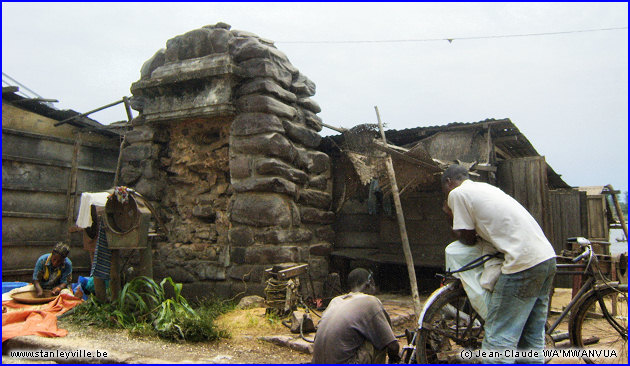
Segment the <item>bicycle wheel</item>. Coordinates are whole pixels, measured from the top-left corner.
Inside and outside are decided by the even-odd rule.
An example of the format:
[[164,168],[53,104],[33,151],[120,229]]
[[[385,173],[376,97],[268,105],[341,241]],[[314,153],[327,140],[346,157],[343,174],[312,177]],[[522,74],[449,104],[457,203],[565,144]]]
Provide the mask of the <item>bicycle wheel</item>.
[[461,353],[462,349],[479,349],[483,338],[483,321],[474,310],[464,290],[461,285],[440,295],[427,311],[424,318],[423,327],[419,332],[416,345],[417,363],[469,363],[473,360],[461,360]]
[[[623,288],[605,288],[599,291],[607,312],[612,316],[612,320],[606,318],[596,292],[592,290],[579,305],[577,310],[572,316],[569,322],[569,331],[573,347],[588,349],[590,357],[582,358],[588,363],[620,363],[627,364],[628,358],[628,347],[627,343],[628,327],[628,314],[627,287]],[[592,350],[607,350],[610,352],[592,352]]]

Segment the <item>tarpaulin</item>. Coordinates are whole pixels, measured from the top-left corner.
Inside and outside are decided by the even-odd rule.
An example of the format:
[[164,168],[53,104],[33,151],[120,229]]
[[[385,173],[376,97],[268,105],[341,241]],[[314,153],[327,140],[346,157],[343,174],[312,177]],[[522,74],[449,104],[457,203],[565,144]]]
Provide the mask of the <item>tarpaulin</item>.
[[30,335],[38,335],[46,337],[62,337],[67,335],[68,331],[57,327],[57,316],[62,314],[84,301],[67,294],[61,294],[49,303],[42,305],[31,305],[18,303],[13,300],[3,301],[2,306],[10,310],[2,314],[2,342],[17,336]]

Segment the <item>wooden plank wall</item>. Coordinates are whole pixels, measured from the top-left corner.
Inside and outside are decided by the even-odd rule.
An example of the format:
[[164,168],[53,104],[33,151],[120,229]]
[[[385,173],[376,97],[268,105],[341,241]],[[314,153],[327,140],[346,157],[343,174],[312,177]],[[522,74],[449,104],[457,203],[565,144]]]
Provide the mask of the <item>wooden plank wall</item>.
[[586,198],[587,203],[586,205],[588,221],[588,238],[598,240],[608,241],[609,239],[608,220],[606,214],[606,195],[587,195]]
[[552,214],[549,190],[547,182],[546,165],[544,157],[527,157],[500,161],[497,168],[497,185],[506,193],[513,197],[527,209],[540,225],[548,239],[553,238]]
[[[564,189],[560,190],[550,190],[552,215],[553,219],[552,223],[553,227],[553,236],[550,240],[557,254],[560,254],[563,249],[569,249],[566,243],[566,239],[570,237],[582,236],[582,232],[581,195],[579,191],[571,189]],[[573,281],[571,277],[566,275],[557,275],[555,281],[555,287],[572,288]]]
[[580,192],[572,189],[565,189],[561,190],[550,190],[553,223],[553,235],[550,239],[557,253],[564,249],[569,249],[566,245],[566,239],[570,237],[582,236],[582,226],[580,208]]
[[[71,191],[70,175],[74,153],[76,131],[68,131],[68,125],[58,131],[51,127],[56,121],[3,103],[2,156],[2,276],[4,281],[22,280],[30,281],[36,259],[42,254],[49,252],[56,242],[68,240],[68,227],[76,221],[81,193],[89,191],[101,191],[112,187],[118,153],[118,139],[92,134],[83,134],[76,159],[77,172],[75,189]],[[71,238],[71,258],[76,274],[89,275],[90,262],[88,253],[82,249],[81,234],[74,234]]]

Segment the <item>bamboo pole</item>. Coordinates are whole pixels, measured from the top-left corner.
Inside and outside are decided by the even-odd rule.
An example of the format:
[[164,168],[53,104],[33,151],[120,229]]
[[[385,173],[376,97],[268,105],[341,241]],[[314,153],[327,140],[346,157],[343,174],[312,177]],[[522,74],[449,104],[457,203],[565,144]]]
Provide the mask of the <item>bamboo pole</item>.
[[[408,271],[414,307],[416,318],[420,315],[422,308],[420,301],[415,271],[414,264],[410,248],[401,202],[397,185],[391,156],[388,154],[386,157],[386,165],[390,181],[391,189],[394,200],[402,243],[403,250]],[[379,107],[375,106],[379,129],[384,143],[387,145],[387,143],[378,108]]]

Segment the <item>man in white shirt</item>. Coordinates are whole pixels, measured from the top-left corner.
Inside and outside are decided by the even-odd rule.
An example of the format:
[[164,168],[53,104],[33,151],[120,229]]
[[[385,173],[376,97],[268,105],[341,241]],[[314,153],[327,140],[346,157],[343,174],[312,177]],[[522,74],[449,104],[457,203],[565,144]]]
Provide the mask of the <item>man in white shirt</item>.
[[[470,181],[467,169],[459,165],[450,165],[442,175],[442,188],[447,197],[448,206],[453,214],[453,231],[462,243],[469,245],[475,245],[478,236],[490,243],[500,252],[504,254],[504,260],[499,278],[496,283],[488,305],[488,313],[485,325],[485,334],[482,348],[488,350],[534,350],[541,351],[544,347],[544,331],[551,288],[556,269],[555,252],[539,225],[524,207],[511,197],[492,185]],[[491,362],[510,363],[518,361],[510,358],[493,358]],[[538,358],[517,360],[532,363],[544,363],[542,355]]]

